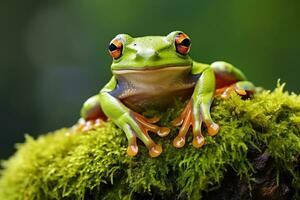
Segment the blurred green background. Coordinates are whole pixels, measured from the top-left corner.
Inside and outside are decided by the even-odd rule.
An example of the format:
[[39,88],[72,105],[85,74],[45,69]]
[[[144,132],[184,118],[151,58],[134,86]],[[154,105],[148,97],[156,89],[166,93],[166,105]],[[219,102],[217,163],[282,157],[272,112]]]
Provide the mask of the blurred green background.
[[127,33],[133,36],[156,35],[165,35],[174,30],[181,30],[187,33],[193,40],[191,55],[195,60],[208,63],[219,60],[225,60],[232,63],[243,71],[255,84],[270,89],[274,88],[278,78],[287,83],[287,90],[299,93],[300,51],[300,5],[298,0],[285,1],[281,0],[218,0],[172,1],[154,0],[150,1],[132,0],[128,1],[120,0],[109,1],[93,0],[32,0],[22,1],[13,0],[1,2],[0,14],[1,18],[0,109],[1,119],[0,158],[6,158],[14,152],[14,143],[24,141],[24,133],[29,133],[34,136],[65,126],[70,126],[77,121],[81,104],[90,96],[98,92],[101,88],[110,78],[110,67],[111,59],[107,51],[108,42],[118,33]]

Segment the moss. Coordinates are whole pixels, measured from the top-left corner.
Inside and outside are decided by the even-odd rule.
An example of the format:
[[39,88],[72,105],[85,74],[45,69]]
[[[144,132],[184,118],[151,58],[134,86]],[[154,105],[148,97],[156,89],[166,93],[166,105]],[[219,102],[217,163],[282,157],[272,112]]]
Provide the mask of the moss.
[[[248,182],[250,188],[255,181],[254,176],[256,172],[249,157],[249,149],[263,150],[270,153],[276,165],[277,177],[277,183],[280,183],[281,173],[285,173],[292,177],[292,186],[295,191],[300,190],[300,173],[295,167],[299,167],[300,151],[300,96],[283,92],[283,85],[278,87],[273,92],[265,91],[254,95],[251,99],[243,100],[238,96],[234,94],[227,100],[216,99],[212,108],[212,118],[222,126],[219,134],[214,138],[206,135],[206,146],[201,149],[196,149],[191,146],[191,133],[185,147],[181,149],[176,149],[170,144],[178,131],[177,127],[172,130],[170,136],[164,139],[152,136],[158,143],[162,144],[164,150],[159,158],[150,158],[146,149],[143,145],[139,145],[140,149],[138,156],[130,159],[126,154],[127,141],[124,134],[110,122],[105,123],[101,128],[87,133],[79,133],[67,138],[65,129],[46,134],[35,139],[27,135],[25,143],[17,145],[17,152],[8,160],[3,162],[3,168],[0,181],[0,199],[128,199],[145,197],[160,198],[198,199],[206,192],[212,191],[220,187],[226,172],[233,169],[237,175]],[[178,102],[174,107],[161,114],[161,124],[170,126],[170,121],[181,111],[183,103]],[[144,114],[159,114],[152,111]]]

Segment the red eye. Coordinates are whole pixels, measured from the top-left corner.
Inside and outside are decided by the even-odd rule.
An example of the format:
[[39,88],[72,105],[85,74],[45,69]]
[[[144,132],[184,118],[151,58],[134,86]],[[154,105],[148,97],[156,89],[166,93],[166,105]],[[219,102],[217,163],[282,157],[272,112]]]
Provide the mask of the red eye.
[[121,57],[122,53],[123,45],[121,41],[117,39],[113,39],[109,45],[109,47],[108,47],[110,55],[115,59],[117,59]]
[[175,41],[176,51],[181,54],[184,55],[188,54],[189,51],[191,46],[191,39],[184,33],[180,33],[175,37]]

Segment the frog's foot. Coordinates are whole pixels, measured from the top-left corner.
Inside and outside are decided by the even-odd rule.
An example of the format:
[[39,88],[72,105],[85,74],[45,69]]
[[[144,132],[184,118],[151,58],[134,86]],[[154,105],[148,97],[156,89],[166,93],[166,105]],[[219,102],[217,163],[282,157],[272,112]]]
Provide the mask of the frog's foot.
[[132,111],[131,114],[132,117],[137,124],[138,126],[138,130],[134,130],[134,132],[131,127],[125,126],[123,129],[125,132],[127,136],[128,140],[128,147],[127,152],[129,156],[134,156],[136,155],[138,151],[138,147],[136,142],[136,138],[138,138],[143,141],[143,142],[147,147],[149,149],[149,153],[151,157],[156,157],[160,155],[162,151],[162,147],[154,142],[150,137],[148,133],[149,132],[155,133],[161,137],[164,137],[168,135],[170,131],[170,129],[166,127],[160,127],[156,125],[152,124],[159,121],[159,117],[147,118],[137,113]]
[[101,127],[103,124],[103,119],[101,118],[94,119],[88,120],[82,119],[84,118],[80,118],[78,122],[72,127],[70,129],[67,133],[67,135],[71,135],[75,133],[82,132],[87,132],[87,131],[95,129]]
[[224,99],[228,98],[232,92],[236,92],[237,94],[241,96],[245,96],[254,92],[255,88],[255,87],[251,82],[245,81],[242,81],[235,83],[229,86],[221,88],[218,88],[215,93],[216,96],[219,96]]
[[171,122],[175,126],[181,126],[178,134],[173,141],[173,146],[180,148],[184,146],[186,141],[186,135],[191,125],[193,129],[193,139],[192,143],[195,148],[199,148],[203,146],[205,144],[205,140],[202,134],[201,130],[201,126],[203,122],[207,125],[208,135],[212,136],[216,135],[219,129],[219,126],[211,120],[202,120],[201,116],[197,117],[197,115],[193,114],[193,104],[192,100],[190,100],[183,111],[180,115],[180,116]]
[[245,90],[241,89],[240,90],[237,86],[236,88],[236,84],[232,84],[232,85],[225,87],[217,89],[215,93],[216,96],[219,96],[224,99],[228,98],[232,92],[236,92],[237,94],[241,96],[244,96],[248,93]]

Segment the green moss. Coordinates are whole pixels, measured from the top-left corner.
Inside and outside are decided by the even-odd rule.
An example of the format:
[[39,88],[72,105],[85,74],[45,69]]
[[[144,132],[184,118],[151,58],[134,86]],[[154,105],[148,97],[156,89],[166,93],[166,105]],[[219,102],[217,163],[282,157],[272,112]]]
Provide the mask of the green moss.
[[[281,172],[286,172],[292,176],[294,189],[300,190],[300,174],[295,168],[299,162],[300,152],[300,96],[283,92],[283,86],[279,86],[273,92],[265,91],[255,94],[253,98],[245,100],[234,94],[227,100],[216,99],[212,108],[212,117],[221,127],[219,134],[214,138],[207,136],[205,148],[196,149],[191,146],[191,133],[185,147],[181,149],[176,149],[170,144],[178,131],[177,127],[172,130],[170,136],[163,138],[153,137],[158,143],[162,144],[164,150],[160,157],[154,158],[148,157],[148,151],[143,145],[139,145],[140,149],[138,156],[130,159],[126,154],[127,141],[124,134],[110,122],[105,123],[102,127],[96,130],[67,137],[65,128],[42,136],[36,139],[27,136],[24,144],[17,145],[18,152],[7,161],[3,162],[3,168],[0,181],[0,199],[129,199],[139,196],[151,195],[155,197],[165,198],[172,197],[192,199],[199,199],[205,191],[211,191],[217,188],[222,182],[225,172],[229,169],[234,169],[238,175],[249,181],[249,187],[253,183],[255,171],[247,155],[249,148],[259,148],[263,145],[275,160],[279,179]],[[175,117],[183,107],[182,103],[178,102],[175,107],[162,114],[161,124],[169,126],[171,119]]]

